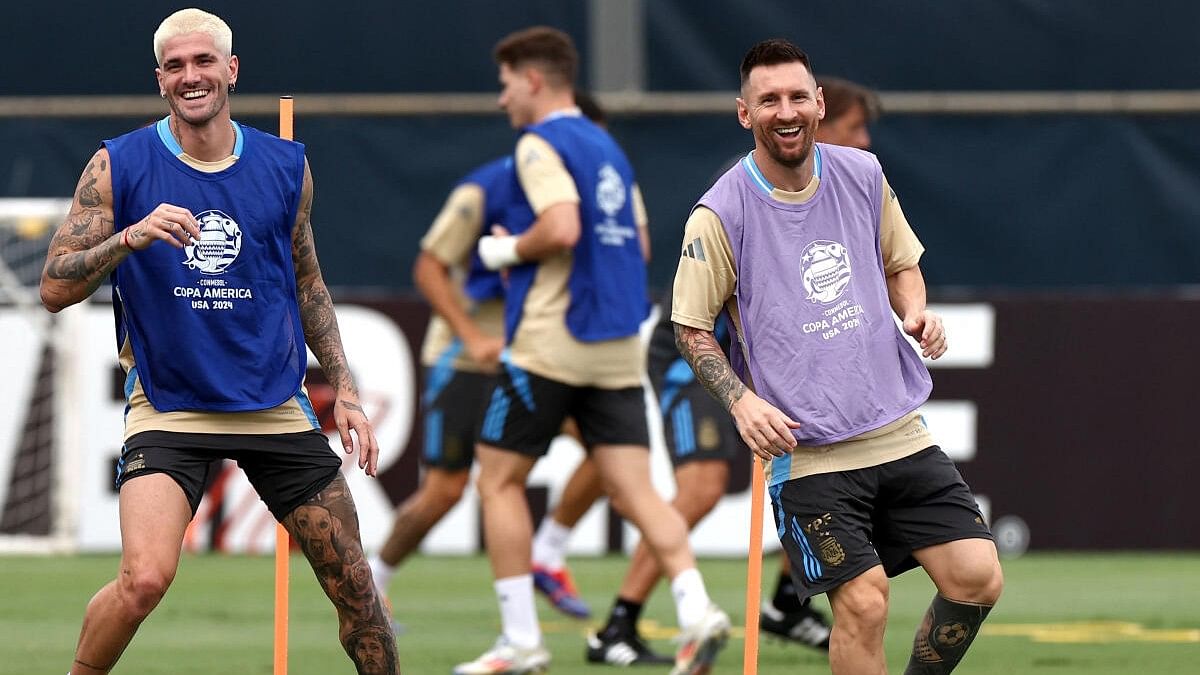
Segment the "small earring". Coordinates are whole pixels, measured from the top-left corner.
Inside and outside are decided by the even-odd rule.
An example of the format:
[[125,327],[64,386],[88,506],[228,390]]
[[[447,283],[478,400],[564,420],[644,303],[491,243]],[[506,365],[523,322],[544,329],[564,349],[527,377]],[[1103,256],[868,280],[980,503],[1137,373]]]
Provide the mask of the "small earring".
[[228,85],[228,92],[230,93],[234,93],[235,91],[236,83],[232,82]]
[[166,94],[165,91],[160,91],[160,97],[165,99],[166,98]]

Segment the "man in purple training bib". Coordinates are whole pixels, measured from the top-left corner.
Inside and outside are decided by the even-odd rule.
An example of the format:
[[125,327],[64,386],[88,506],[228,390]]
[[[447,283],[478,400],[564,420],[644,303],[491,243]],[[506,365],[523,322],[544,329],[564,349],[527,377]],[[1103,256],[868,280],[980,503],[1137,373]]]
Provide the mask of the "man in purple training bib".
[[[764,461],[778,534],[789,558],[801,601],[827,592],[834,615],[829,658],[833,674],[886,673],[883,645],[888,600],[888,578],[921,565],[939,590],[917,634],[906,674],[948,674],[958,664],[1002,590],[1003,580],[992,536],[970,491],[952,462],[935,444],[918,409],[931,393],[931,377],[904,333],[917,340],[922,356],[936,360],[947,348],[941,318],[926,308],[925,284],[918,264],[923,251],[874,155],[855,149],[815,143],[814,135],[826,108],[805,53],[785,40],[768,40],[753,47],[742,61],[738,121],[753,133],[756,148],[727,172],[700,199],[688,219],[674,288],[672,317],[677,345],[706,389],[729,410],[745,443]],[[714,336],[714,321],[727,310],[738,340],[727,360]]]

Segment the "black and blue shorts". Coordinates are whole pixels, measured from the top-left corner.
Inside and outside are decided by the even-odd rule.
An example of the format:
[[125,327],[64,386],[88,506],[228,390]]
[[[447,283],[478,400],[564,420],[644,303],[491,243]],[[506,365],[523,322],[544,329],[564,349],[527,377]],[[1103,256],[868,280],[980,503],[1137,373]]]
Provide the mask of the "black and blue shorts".
[[672,464],[676,467],[690,462],[702,460],[735,461],[740,457],[748,460],[751,453],[742,440],[730,415],[695,379],[695,375],[686,361],[681,358],[674,361],[659,378],[652,372],[652,381],[658,393],[659,405],[662,416],[664,438]]
[[426,383],[421,406],[423,425],[422,461],[426,466],[449,471],[460,471],[469,469],[473,461],[476,436],[487,397],[495,383],[495,376],[437,367],[425,370]]
[[296,508],[323,490],[340,472],[342,459],[331,447],[325,434],[316,429],[305,432],[274,434],[219,434],[146,431],[133,435],[125,442],[119,462],[116,483],[118,489],[133,478],[154,473],[166,473],[182,488],[195,515],[207,485],[220,469],[223,459],[235,460],[275,518],[280,521]]
[[574,418],[579,428],[585,448],[591,449],[599,445],[626,445],[649,446],[644,389],[640,386],[615,389],[571,385],[530,373],[512,364],[504,364],[491,393],[480,427],[479,441],[491,446],[533,457],[540,457],[546,453],[552,440],[560,433],[566,417]]
[[994,539],[970,490],[952,461],[935,445],[909,456],[869,468],[805,476],[772,486],[770,492],[778,535],[791,564],[792,575],[802,601],[837,587],[879,564],[890,578],[918,566],[912,551],[941,543],[970,538]]

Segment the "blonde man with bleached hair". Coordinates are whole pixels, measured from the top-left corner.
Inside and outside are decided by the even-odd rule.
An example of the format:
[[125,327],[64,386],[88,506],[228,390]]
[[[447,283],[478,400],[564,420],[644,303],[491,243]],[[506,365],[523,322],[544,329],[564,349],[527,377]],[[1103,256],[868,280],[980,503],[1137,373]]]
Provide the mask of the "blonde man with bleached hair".
[[[116,312],[118,359],[126,374],[127,403],[117,479],[122,547],[119,574],[94,595],[87,606],[70,674],[94,675],[110,673],[142,623],[165,595],[177,572],[184,533],[195,514],[212,471],[225,459],[235,459],[270,511],[296,541],[337,612],[339,640],[358,673],[398,674],[395,641],[362,549],[356,508],[342,471],[342,459],[328,444],[303,385],[310,347],[336,394],[334,416],[346,454],[358,452],[357,467],[375,476],[379,448],[346,359],[332,302],[317,261],[311,221],[313,182],[303,146],[232,121],[229,94],[239,72],[229,27],[216,16],[188,9],[166,19],[155,34],[156,79],[170,113],[156,123],[103,142],[83,171],[71,210],[50,243],[40,289],[42,302],[51,313],[87,299],[105,279],[111,281]],[[215,349],[222,357],[212,361],[209,349],[191,349],[180,338]]]
[[210,36],[217,51],[228,59],[232,56],[232,30],[224,20],[217,16],[196,8],[187,8],[178,11],[167,17],[155,32],[153,38],[154,51],[157,63],[161,64],[163,60],[163,52],[165,43],[172,38],[190,33],[203,33]]

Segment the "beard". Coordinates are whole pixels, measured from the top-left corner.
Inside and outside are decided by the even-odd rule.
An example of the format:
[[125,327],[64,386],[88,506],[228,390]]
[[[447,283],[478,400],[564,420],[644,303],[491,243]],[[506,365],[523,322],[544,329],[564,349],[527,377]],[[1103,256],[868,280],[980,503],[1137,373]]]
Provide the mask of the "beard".
[[790,149],[784,149],[777,136],[771,131],[761,127],[757,128],[756,134],[764,149],[772,160],[782,166],[793,169],[805,164],[812,152],[814,141],[815,125],[809,126],[801,125],[802,140],[798,148]]
[[202,127],[216,117],[225,106],[228,100],[228,91],[219,87],[214,87],[210,103],[200,110],[190,109],[185,110],[181,104],[187,102],[172,96],[168,98],[170,107],[172,112],[178,120],[194,127]]

